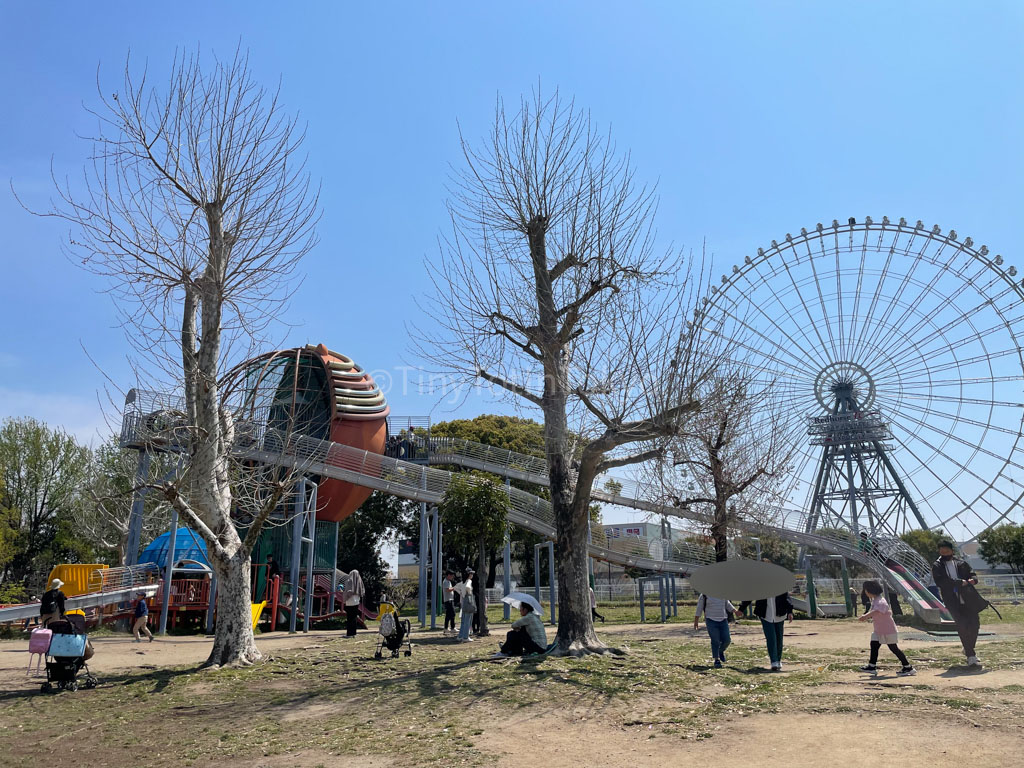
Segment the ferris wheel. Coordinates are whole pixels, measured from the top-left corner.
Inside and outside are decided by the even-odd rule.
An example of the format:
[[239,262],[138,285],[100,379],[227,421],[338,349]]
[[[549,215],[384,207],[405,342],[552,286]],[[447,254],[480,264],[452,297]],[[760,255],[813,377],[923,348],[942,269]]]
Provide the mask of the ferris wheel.
[[705,299],[700,312],[705,331],[725,340],[732,356],[742,361],[773,403],[772,427],[795,452],[791,480],[778,504],[802,511],[801,523],[808,531],[830,526],[897,534],[913,528],[940,528],[959,538],[973,538],[992,524],[1021,521],[1024,490],[1024,351],[1024,285],[1013,266],[951,230],[867,217],[789,234],[731,268]]

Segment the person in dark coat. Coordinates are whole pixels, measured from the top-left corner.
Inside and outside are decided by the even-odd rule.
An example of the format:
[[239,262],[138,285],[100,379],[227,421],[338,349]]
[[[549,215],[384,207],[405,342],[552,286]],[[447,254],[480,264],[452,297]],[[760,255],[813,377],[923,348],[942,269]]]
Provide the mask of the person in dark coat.
[[938,546],[939,558],[932,564],[932,576],[939,589],[944,604],[954,619],[967,661],[968,666],[981,668],[981,663],[976,654],[976,644],[980,628],[979,613],[990,605],[981,597],[974,586],[978,583],[977,577],[968,563],[955,557],[953,545],[950,541],[941,541]]
[[[784,625],[787,620],[791,622],[793,618],[793,607],[787,592],[772,598],[754,601],[754,613],[761,621],[771,665],[771,671],[776,672],[782,671],[782,664],[781,657],[783,648]],[[741,617],[746,608],[750,605],[752,601],[743,601],[736,612],[737,619]]]
[[50,588],[42,595],[40,606],[40,621],[44,629],[49,622],[63,617],[65,613],[65,604],[66,596],[61,590],[64,582],[56,578],[51,581]]

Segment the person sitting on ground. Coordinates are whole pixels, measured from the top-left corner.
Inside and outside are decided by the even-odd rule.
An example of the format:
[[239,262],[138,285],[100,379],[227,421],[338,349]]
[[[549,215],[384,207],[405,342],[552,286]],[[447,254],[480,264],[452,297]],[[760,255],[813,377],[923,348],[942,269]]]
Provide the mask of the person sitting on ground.
[[505,642],[499,646],[499,652],[494,656],[497,658],[545,653],[547,649],[547,638],[543,623],[530,604],[524,602],[520,604],[520,611],[521,617],[512,623],[512,629],[507,633]]
[[50,583],[50,589],[43,594],[40,605],[40,620],[42,627],[46,627],[49,622],[63,617],[65,613],[65,603],[66,597],[61,590],[64,582],[56,578]]
[[153,635],[147,627],[149,611],[145,594],[140,592],[135,606],[132,630],[135,638],[135,642],[141,642],[141,635],[145,634],[151,643],[153,640]]
[[889,605],[883,596],[883,588],[879,582],[872,580],[864,582],[864,592],[871,597],[871,609],[860,617],[859,621],[873,620],[873,632],[871,636],[869,662],[860,669],[873,675],[877,673],[877,662],[880,647],[884,642],[901,663],[903,667],[896,673],[900,676],[915,675],[916,671],[898,645],[898,631]]

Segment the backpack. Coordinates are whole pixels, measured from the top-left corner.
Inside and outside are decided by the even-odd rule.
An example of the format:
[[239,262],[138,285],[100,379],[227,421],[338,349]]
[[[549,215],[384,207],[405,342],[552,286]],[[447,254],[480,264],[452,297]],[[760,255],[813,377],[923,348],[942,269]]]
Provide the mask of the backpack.
[[467,593],[463,600],[463,611],[466,613],[476,613],[477,607],[475,597],[472,593]]
[[42,615],[48,614],[56,612],[56,596],[54,591],[51,590],[44,593],[41,600],[40,613]]

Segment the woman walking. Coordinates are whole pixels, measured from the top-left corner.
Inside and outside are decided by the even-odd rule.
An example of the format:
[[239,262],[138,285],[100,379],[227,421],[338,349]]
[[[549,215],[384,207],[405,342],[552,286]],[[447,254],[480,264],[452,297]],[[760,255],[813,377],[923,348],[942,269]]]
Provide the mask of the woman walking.
[[698,629],[700,617],[703,613],[710,640],[715,668],[722,668],[726,660],[725,651],[731,643],[731,637],[728,622],[729,613],[736,613],[736,608],[727,600],[701,594],[698,599],[694,620],[694,630]]
[[472,569],[466,569],[464,581],[458,586],[461,602],[461,620],[457,641],[461,643],[474,641],[470,634],[474,615],[477,609],[475,597],[473,593],[473,583],[472,578],[476,572]]
[[352,569],[345,580],[345,589],[343,595],[344,608],[346,615],[346,637],[355,637],[359,618],[360,607],[365,595],[365,588],[358,570]]
[[[784,622],[793,620],[793,607],[787,592],[773,598],[761,599],[754,602],[754,613],[761,621],[763,632],[765,636],[767,649],[771,665],[771,672],[782,672],[782,663],[781,659],[783,648]],[[738,617],[750,605],[752,601],[743,601],[737,611]]]

